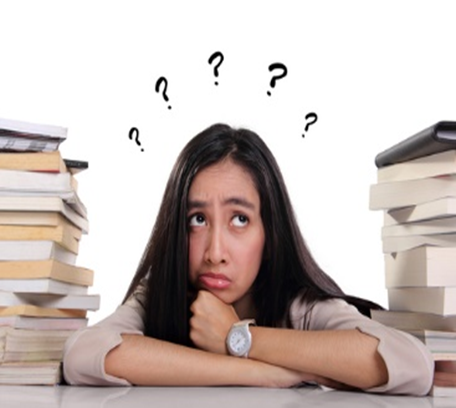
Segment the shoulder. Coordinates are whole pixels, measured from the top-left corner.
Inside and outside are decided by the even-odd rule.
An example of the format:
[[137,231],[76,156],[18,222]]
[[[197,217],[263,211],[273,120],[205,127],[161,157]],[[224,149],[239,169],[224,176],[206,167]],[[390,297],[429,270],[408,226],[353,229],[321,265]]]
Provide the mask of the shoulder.
[[360,324],[368,324],[373,321],[359,312],[355,306],[348,304],[345,300],[337,298],[330,299],[312,302],[310,303],[297,297],[292,303],[290,309],[290,317],[293,328],[299,329],[316,330],[341,329],[348,329],[356,327]]

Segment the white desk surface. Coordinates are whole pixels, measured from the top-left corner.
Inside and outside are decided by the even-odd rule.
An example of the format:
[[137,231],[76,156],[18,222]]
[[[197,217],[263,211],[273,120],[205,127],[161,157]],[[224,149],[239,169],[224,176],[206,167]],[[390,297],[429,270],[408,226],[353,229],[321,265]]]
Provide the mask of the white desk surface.
[[325,390],[319,388],[275,389],[228,387],[183,388],[177,387],[164,388],[160,387],[110,387],[42,386],[0,386],[0,408],[74,408],[78,407],[89,408],[134,408],[138,407],[151,408],[163,407],[194,408],[238,408],[242,407],[259,408],[339,407],[360,408],[370,407],[389,408],[411,408],[456,407],[456,398],[443,398],[396,396],[379,395],[362,393]]

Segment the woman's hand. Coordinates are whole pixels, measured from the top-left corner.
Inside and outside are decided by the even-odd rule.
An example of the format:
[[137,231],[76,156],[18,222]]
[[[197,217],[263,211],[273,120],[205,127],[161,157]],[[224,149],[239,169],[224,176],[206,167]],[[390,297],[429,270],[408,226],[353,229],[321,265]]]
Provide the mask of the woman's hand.
[[235,311],[234,307],[226,304],[210,292],[201,290],[199,291],[195,301],[191,305],[190,309],[193,314],[190,320],[190,338],[197,347],[203,350],[221,354],[227,354],[225,339],[232,325],[240,319]]

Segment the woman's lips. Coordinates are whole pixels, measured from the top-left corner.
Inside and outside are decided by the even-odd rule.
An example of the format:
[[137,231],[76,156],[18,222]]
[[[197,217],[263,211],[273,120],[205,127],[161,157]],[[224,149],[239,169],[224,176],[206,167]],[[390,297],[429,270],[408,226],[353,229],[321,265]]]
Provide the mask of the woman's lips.
[[231,281],[229,278],[222,274],[218,274],[212,273],[208,272],[210,273],[206,273],[199,275],[198,279],[203,286],[209,289],[225,289],[229,287],[231,283]]

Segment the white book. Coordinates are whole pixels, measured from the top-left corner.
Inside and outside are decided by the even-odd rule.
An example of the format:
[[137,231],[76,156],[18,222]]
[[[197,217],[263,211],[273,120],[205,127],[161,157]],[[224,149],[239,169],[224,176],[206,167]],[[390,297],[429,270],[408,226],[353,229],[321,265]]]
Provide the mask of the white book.
[[56,139],[65,139],[67,136],[67,128],[60,126],[31,122],[27,121],[3,118],[0,118],[0,135],[8,135],[14,132],[24,135],[28,134],[32,135],[39,136]]
[[6,326],[13,327],[18,329],[39,330],[77,330],[88,326],[88,318],[52,317],[41,317],[17,315],[11,315],[9,316],[0,316],[0,326]]
[[39,260],[55,259],[61,262],[71,265],[76,265],[77,255],[70,251],[59,245],[57,242],[48,240],[35,240],[14,240],[10,241],[6,240],[0,240],[0,261],[15,261],[28,260],[32,261]]
[[456,197],[456,175],[449,176],[412,180],[383,183],[374,184],[370,186],[369,199],[369,208],[372,210],[384,210],[417,205],[446,197]]
[[382,237],[382,247],[383,253],[392,253],[409,250],[415,248],[425,245],[429,245],[441,247],[456,247],[456,234],[437,234],[433,235],[423,235],[401,236]]
[[449,217],[447,218],[435,219],[417,222],[403,224],[391,225],[382,227],[381,232],[382,237],[400,236],[421,235],[428,235],[443,234],[456,233],[456,217]]
[[96,294],[91,295],[87,294],[81,295],[73,294],[63,295],[32,293],[17,293],[4,291],[0,291],[0,307],[16,306],[26,304],[46,308],[69,309],[75,309],[97,311],[100,306],[100,296]]
[[417,205],[396,209],[388,210],[384,211],[384,218],[383,225],[387,226],[434,219],[438,219],[450,217],[456,217],[456,197],[446,197]]
[[410,250],[384,255],[385,265],[385,283],[387,288],[400,287],[423,287],[456,286],[456,247],[444,247],[422,246]]
[[59,294],[63,295],[70,294],[78,294],[80,295],[88,293],[88,286],[82,286],[55,280],[48,278],[40,278],[38,279],[0,279],[0,290],[18,293],[38,293]]
[[403,288],[391,288],[387,289],[388,295],[389,310],[402,311],[420,312],[437,314],[445,316],[456,314],[456,287],[407,287]]
[[38,196],[34,195],[28,196],[4,196],[0,195],[0,211],[3,212],[11,211],[20,212],[42,212],[49,211],[58,212],[65,216],[66,218],[85,233],[88,233],[89,227],[88,218],[79,214],[61,198],[55,195],[47,196]]

